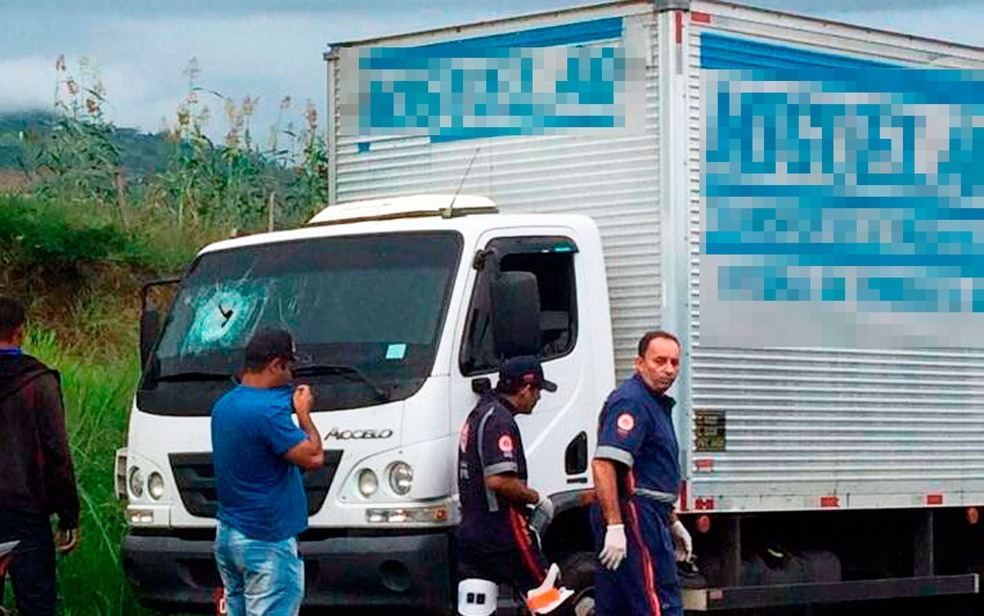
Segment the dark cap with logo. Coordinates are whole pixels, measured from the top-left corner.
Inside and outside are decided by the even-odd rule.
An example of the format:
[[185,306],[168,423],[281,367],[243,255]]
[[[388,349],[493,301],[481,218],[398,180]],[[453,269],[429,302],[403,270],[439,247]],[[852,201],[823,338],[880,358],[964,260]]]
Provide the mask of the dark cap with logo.
[[511,389],[520,387],[526,384],[533,384],[549,392],[554,392],[558,389],[555,383],[545,379],[540,361],[535,356],[519,356],[505,360],[500,368],[499,375],[500,385]]
[[245,351],[245,358],[247,365],[261,366],[275,359],[283,359],[295,362],[298,358],[291,335],[286,330],[266,328],[257,331],[247,345]]

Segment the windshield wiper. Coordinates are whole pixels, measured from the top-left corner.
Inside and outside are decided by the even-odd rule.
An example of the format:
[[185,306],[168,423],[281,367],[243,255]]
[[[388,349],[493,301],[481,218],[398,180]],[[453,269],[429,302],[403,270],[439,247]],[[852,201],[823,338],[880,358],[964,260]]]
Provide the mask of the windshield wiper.
[[154,382],[200,382],[213,381],[215,382],[229,380],[233,379],[233,375],[225,373],[217,373],[194,371],[189,371],[154,377]]
[[389,401],[390,395],[382,389],[356,367],[345,365],[319,364],[301,366],[293,369],[292,372],[295,377],[306,377],[330,375],[338,375],[353,381],[360,382],[364,384],[374,391],[380,401]]

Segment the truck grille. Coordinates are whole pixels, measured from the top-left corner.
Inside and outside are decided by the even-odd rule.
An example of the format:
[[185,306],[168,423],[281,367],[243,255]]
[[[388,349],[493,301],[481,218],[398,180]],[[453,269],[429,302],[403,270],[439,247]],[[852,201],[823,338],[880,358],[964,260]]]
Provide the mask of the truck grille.
[[[193,516],[215,518],[218,507],[215,486],[215,474],[210,453],[175,453],[168,456],[181,499],[187,511]],[[343,452],[339,450],[326,450],[324,454],[325,460],[324,466],[316,471],[303,473],[303,482],[307,500],[307,512],[309,516],[320,510],[326,497]]]

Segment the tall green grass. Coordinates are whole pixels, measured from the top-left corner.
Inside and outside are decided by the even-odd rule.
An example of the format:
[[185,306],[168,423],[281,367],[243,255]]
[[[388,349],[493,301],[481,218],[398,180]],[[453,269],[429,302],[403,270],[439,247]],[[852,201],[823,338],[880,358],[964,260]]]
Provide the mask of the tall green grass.
[[59,557],[58,570],[62,609],[65,615],[112,615],[127,616],[153,613],[138,607],[125,580],[120,563],[120,544],[125,531],[124,506],[115,496],[113,463],[115,450],[123,445],[132,392],[138,376],[138,362],[135,352],[108,362],[93,363],[80,352],[63,347],[52,332],[31,330],[24,349],[61,373],[69,442],[73,455],[81,505],[80,527],[81,543],[75,552]]

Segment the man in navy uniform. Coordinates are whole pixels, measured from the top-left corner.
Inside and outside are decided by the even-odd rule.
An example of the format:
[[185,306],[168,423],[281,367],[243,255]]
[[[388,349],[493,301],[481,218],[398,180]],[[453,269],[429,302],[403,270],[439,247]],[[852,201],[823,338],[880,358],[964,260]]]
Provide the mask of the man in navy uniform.
[[645,333],[639,343],[634,375],[622,383],[607,399],[599,420],[598,443],[592,466],[597,498],[591,512],[592,527],[601,563],[596,579],[595,607],[597,616],[622,615],[684,616],[676,560],[691,560],[692,538],[673,510],[680,484],[678,445],[671,414],[675,401],[665,393],[677,378],[680,366],[680,344],[676,337],[661,330]]
[[514,415],[531,413],[543,390],[554,392],[558,386],[544,378],[541,363],[532,355],[507,359],[501,366],[497,386],[484,394],[463,425],[459,445],[458,484],[461,503],[462,519],[457,531],[458,547],[458,579],[467,582],[481,581],[486,596],[483,605],[458,606],[462,614],[491,614],[495,611],[496,586],[502,582],[524,594],[543,586],[548,576],[547,562],[542,553],[536,534],[530,531],[530,525],[540,529],[553,518],[553,505],[550,499],[527,486],[527,469],[522,439]]

